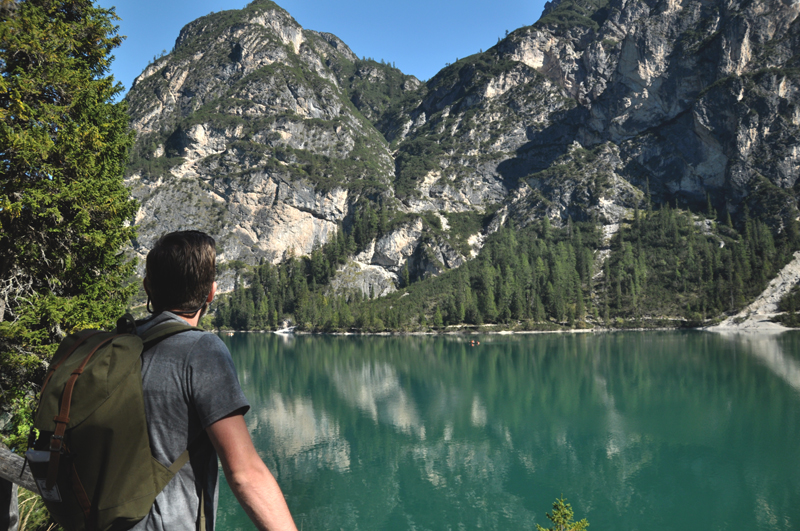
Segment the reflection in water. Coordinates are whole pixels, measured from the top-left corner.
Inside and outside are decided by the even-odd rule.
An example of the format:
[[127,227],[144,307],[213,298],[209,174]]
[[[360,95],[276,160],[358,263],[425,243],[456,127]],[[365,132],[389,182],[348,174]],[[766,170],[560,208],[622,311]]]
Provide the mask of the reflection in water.
[[[637,333],[484,337],[478,350],[459,337],[348,338],[300,336],[288,343],[267,336],[244,335],[227,338],[253,410],[247,418],[258,449],[277,474],[298,524],[310,529],[402,530],[411,529],[534,529],[557,496],[567,496],[579,516],[588,518],[594,529],[700,530],[733,529],[800,529],[800,393],[800,335],[785,334],[767,339],[728,338],[708,333],[652,333]],[[228,491],[222,492],[220,529],[249,528]]]
[[401,387],[395,369],[389,364],[370,364],[363,365],[357,369],[338,367],[333,371],[332,380],[337,390],[344,400],[366,413],[375,422],[382,421],[387,422],[404,433],[409,434],[413,433],[424,439],[426,430],[420,420],[412,401]]
[[779,341],[779,335],[775,334],[732,334],[728,333],[723,336],[741,344],[745,347],[744,351],[752,354],[777,376],[796,390],[800,392],[800,362],[784,353]]
[[311,400],[301,397],[287,399],[279,393],[273,393],[252,415],[248,415],[248,427],[251,432],[261,431],[263,425],[273,443],[270,447],[270,451],[277,460],[292,460],[297,467],[307,469],[307,473],[316,474],[316,468],[331,469],[345,473],[350,467],[350,450],[349,443],[340,437],[338,424],[324,412],[320,413],[315,412]]
[[487,422],[487,413],[485,407],[483,406],[479,397],[475,396],[473,399],[471,411],[471,424],[476,427],[484,427]]

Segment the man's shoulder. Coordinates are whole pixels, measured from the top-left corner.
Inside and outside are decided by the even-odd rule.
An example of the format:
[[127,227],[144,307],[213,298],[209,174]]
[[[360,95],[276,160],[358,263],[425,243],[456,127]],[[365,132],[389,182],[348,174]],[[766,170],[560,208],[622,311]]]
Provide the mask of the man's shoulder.
[[187,353],[204,352],[231,356],[224,342],[215,334],[211,332],[198,330],[186,330],[175,334],[161,341],[159,345],[166,348],[187,350]]
[[[190,329],[170,336],[160,341],[154,348],[167,348],[170,350],[181,350],[187,353],[199,349],[205,351],[209,351],[223,353],[229,356],[229,352],[223,341],[214,333],[209,331]],[[140,336],[144,335],[150,330],[161,324],[169,322],[177,322],[189,326],[189,323],[177,316],[168,312],[163,312],[137,325],[137,332]]]

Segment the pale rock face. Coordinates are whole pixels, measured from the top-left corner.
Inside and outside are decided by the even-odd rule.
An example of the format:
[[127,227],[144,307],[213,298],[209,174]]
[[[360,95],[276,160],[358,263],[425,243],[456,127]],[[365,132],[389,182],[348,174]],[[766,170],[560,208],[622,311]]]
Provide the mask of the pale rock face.
[[553,36],[546,33],[536,31],[532,37],[518,42],[514,48],[508,51],[510,58],[521,62],[538,71],[547,71],[551,63],[555,62],[555,57],[551,51],[558,43],[557,39]]
[[[234,188],[226,186],[223,180],[207,182],[193,178],[184,178],[181,187],[165,187],[163,181],[149,182],[135,175],[126,181],[141,204],[135,221],[144,227],[154,225],[162,228],[150,236],[140,237],[140,255],[144,256],[156,238],[165,232],[195,228],[206,231],[215,237],[222,251],[221,260],[243,260],[256,263],[262,259],[277,264],[291,254],[298,256],[310,254],[313,249],[332,238],[347,213],[348,192],[338,187],[325,193],[318,193],[311,187],[298,182],[289,182],[262,174],[254,174]],[[223,229],[216,228],[215,224],[222,224]]]
[[421,82],[415,78],[404,81],[402,88],[406,91],[413,91],[419,88],[422,84],[422,82]]
[[336,231],[336,224],[316,217],[312,213],[303,211],[284,203],[279,203],[268,209],[247,208],[243,203],[239,208],[243,218],[250,218],[260,223],[245,222],[236,229],[242,235],[241,240],[252,247],[261,251],[272,263],[278,263],[289,254],[300,256],[310,254],[314,247],[328,240]]
[[367,298],[371,293],[373,297],[384,296],[397,290],[396,286],[400,283],[397,275],[380,266],[370,265],[357,261],[350,261],[336,273],[330,285],[332,291],[339,293],[354,289],[358,290]]
[[364,264],[371,264],[375,251],[375,240],[373,239],[367,247],[366,249],[359,253],[354,257],[354,261]]
[[349,195],[346,189],[336,188],[324,194],[317,193],[313,189],[299,186],[293,183],[282,183],[278,195],[278,200],[286,203],[301,211],[309,212],[327,221],[336,223],[342,220],[348,211],[348,201]]
[[467,243],[471,246],[470,253],[470,258],[474,258],[478,256],[479,252],[482,247],[485,240],[485,235],[479,233],[472,235],[468,238]]
[[521,72],[515,71],[513,72],[505,73],[492,80],[484,89],[483,96],[484,99],[492,99],[501,96],[513,88],[525,83],[529,82],[534,78]]
[[157,101],[152,106],[144,115],[131,121],[132,128],[142,133],[152,133],[156,128],[153,123],[162,116],[161,115],[164,110],[163,102]]
[[375,249],[372,259],[373,265],[379,265],[394,273],[398,273],[403,265],[414,252],[422,235],[423,225],[421,220],[418,219],[412,223],[402,227],[383,237],[376,242]]
[[287,44],[293,47],[295,54],[300,53],[300,47],[305,41],[303,34],[302,28],[295,24],[292,24],[284,14],[273,10],[255,17],[250,20],[251,24],[259,25],[270,28],[279,36],[283,44]]
[[[194,227],[213,234],[219,244],[222,260],[241,260],[253,264],[263,259],[276,264],[290,254],[302,256],[328,241],[351,214],[353,198],[345,186],[316,183],[320,173],[312,168],[305,169],[306,159],[296,157],[295,153],[328,158],[334,162],[346,159],[359,141],[366,150],[374,149],[379,168],[372,167],[370,179],[388,181],[393,162],[383,139],[371,133],[362,117],[354,115],[327,63],[340,57],[353,62],[357,57],[334,35],[305,31],[280,9],[254,10],[254,14],[227,29],[202,18],[183,29],[176,43],[176,51],[149,67],[139,78],[129,96],[133,125],[140,137],[158,139],[153,157],[182,157],[182,161],[160,175],[152,177],[135,172],[126,179],[141,205],[135,219],[142,229],[135,251],[143,256],[160,233]],[[205,104],[206,120],[188,119],[188,125],[176,126],[184,116],[191,116]],[[202,50],[188,50],[199,39],[205,39]],[[273,75],[259,75],[267,67],[275,69]],[[296,76],[302,63],[306,78]],[[271,148],[286,149],[280,157]]]
[[241,129],[237,128],[230,130],[219,130],[200,124],[196,124],[186,131],[183,140],[183,149],[180,154],[190,161],[194,161],[215,154],[225,151],[229,137],[237,138],[241,133]]
[[[510,214],[523,226],[546,215],[554,226],[560,226],[570,217],[576,220],[588,215],[607,225],[617,224],[633,209],[643,204],[645,198],[642,192],[618,174],[624,162],[619,158],[619,149],[611,143],[598,151],[597,156],[587,167],[581,157],[582,147],[576,143],[562,162],[563,171],[535,174],[514,192]],[[586,186],[587,180],[591,186]]]
[[446,242],[438,237],[433,243],[426,243],[426,251],[417,262],[417,270],[434,276],[438,275],[448,269],[454,269],[460,266],[467,261],[462,255],[455,250]]
[[140,75],[136,77],[132,85],[133,88],[139,83],[152,75],[162,68],[166,62],[166,60],[155,61],[153,64],[147,66],[144,71]]
[[253,248],[253,252],[276,264],[290,254],[300,256],[310,254],[315,247],[326,242],[336,233],[337,225],[346,214],[347,192],[341,189],[335,189],[325,194],[318,194],[311,188],[298,183],[276,182],[263,176],[256,176],[251,179],[246,187],[231,194],[226,201],[230,215],[237,222],[240,240]]

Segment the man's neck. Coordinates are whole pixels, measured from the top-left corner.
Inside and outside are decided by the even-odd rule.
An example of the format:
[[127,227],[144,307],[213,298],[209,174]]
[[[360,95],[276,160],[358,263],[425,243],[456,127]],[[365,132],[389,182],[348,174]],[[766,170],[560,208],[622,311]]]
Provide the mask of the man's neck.
[[[199,322],[202,311],[198,311],[192,318],[175,314],[178,317],[182,319],[192,326],[197,327]],[[170,312],[174,314],[174,310],[166,310]]]

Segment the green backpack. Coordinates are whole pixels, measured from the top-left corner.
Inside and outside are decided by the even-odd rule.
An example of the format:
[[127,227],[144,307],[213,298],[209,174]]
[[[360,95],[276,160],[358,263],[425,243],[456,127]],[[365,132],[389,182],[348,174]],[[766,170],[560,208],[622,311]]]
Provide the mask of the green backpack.
[[67,530],[83,530],[96,531],[129,529],[148,514],[156,496],[189,459],[189,448],[169,467],[165,467],[151,455],[142,388],[141,353],[171,335],[198,328],[172,321],[154,326],[141,337],[136,335],[133,318],[127,315],[117,321],[117,328],[110,332],[91,330],[72,334],[63,340],[54,356],[42,389],[34,426],[40,434],[26,456],[46,506],[54,520]]

